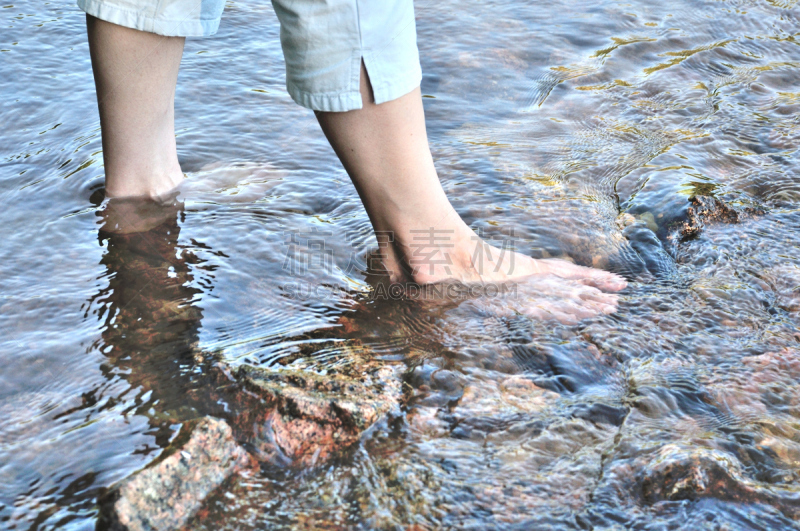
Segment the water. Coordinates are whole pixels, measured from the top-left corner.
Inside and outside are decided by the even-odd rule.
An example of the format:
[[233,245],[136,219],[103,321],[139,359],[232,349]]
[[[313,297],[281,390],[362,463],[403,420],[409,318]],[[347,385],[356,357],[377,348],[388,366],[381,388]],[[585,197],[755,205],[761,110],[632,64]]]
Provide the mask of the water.
[[[297,356],[319,370],[333,370],[356,345],[405,371],[406,395],[401,415],[375,427],[362,442],[321,467],[232,478],[207,504],[195,529],[318,528],[797,529],[800,479],[800,208],[797,149],[800,144],[800,55],[796,0],[773,0],[504,3],[491,1],[417,2],[417,16],[429,134],[440,177],[457,210],[472,227],[535,256],[556,256],[621,272],[631,280],[617,313],[567,326],[493,314],[470,302],[451,307],[369,302],[362,257],[377,245],[355,192],[312,117],[286,96],[277,22],[269,4],[229,2],[218,37],[188,41],[176,99],[179,158],[188,177],[181,206],[156,214],[162,223],[150,232],[123,236],[104,233],[102,152],[82,13],[70,4],[10,0],[0,11],[0,55],[2,210],[0,329],[0,521],[5,529],[93,529],[99,492],[152,460],[185,420],[203,414],[230,415],[232,405],[216,398],[205,378],[208,358],[273,366]],[[693,239],[678,233],[694,196],[716,197],[741,212],[740,223],[710,223]],[[307,255],[291,256],[287,238],[296,232],[321,234],[333,263],[302,271]],[[668,469],[684,470],[693,461],[705,470],[676,485]]]

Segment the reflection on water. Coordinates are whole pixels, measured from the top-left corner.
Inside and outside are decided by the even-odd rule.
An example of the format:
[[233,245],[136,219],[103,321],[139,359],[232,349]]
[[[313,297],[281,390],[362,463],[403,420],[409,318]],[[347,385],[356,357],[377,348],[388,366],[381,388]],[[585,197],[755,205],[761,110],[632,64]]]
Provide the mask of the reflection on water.
[[[180,77],[176,111],[181,163],[188,176],[178,201],[164,205],[100,202],[102,160],[82,14],[70,5],[12,1],[0,10],[0,111],[6,135],[0,136],[3,193],[0,298],[0,527],[13,529],[92,528],[96,517],[95,500],[104,488],[145,465],[174,437],[182,421],[206,415],[226,418],[247,444],[250,405],[220,367],[249,363],[278,370],[342,371],[358,357],[401,368],[404,392],[400,412],[323,466],[302,471],[266,470],[258,477],[235,478],[207,501],[196,529],[325,528],[798,529],[800,466],[800,232],[798,7],[793,0],[738,0],[663,2],[416,2],[431,146],[445,187],[462,217],[488,237],[513,243],[535,257],[559,257],[620,272],[631,280],[618,312],[569,326],[533,320],[469,301],[450,305],[370,299],[364,257],[378,246],[357,197],[311,115],[285,95],[277,23],[268,5],[230,2],[218,38],[189,41]],[[329,268],[296,268],[285,235],[331,233],[324,243]],[[290,297],[289,285],[324,297]]]
[[191,394],[194,381],[203,376],[197,372],[197,344],[202,311],[192,300],[203,291],[190,285],[193,277],[189,264],[196,268],[203,268],[203,261],[179,246],[180,227],[177,221],[183,206],[176,202],[161,205],[150,202],[112,200],[97,214],[103,218],[99,234],[100,245],[106,248],[100,263],[106,267],[108,283],[86,303],[86,315],[94,314],[101,324],[102,335],[92,347],[105,355],[108,361],[100,367],[110,380],[116,376],[125,380],[140,398],[136,413],[148,416],[158,446],[164,446],[172,434],[174,426],[182,420],[181,413],[169,410],[186,402],[186,396]]

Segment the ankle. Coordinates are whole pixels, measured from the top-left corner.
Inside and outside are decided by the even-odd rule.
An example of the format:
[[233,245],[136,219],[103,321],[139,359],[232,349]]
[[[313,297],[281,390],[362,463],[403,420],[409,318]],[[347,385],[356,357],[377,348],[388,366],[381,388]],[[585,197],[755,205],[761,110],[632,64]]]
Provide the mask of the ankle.
[[101,211],[104,222],[101,230],[107,233],[126,234],[147,232],[171,219],[175,219],[177,212],[182,208],[182,204],[173,198],[154,199],[147,197],[110,198],[105,202]]
[[451,280],[468,283],[481,281],[480,276],[475,269],[472,262],[472,252],[477,240],[473,232],[465,226],[446,229],[424,229],[410,231],[403,237],[399,237],[394,241],[384,259],[384,265],[392,282],[411,282],[422,285]]
[[172,194],[183,180],[184,176],[179,167],[157,172],[149,171],[106,174],[106,196],[110,198],[140,198],[156,200],[160,200]]

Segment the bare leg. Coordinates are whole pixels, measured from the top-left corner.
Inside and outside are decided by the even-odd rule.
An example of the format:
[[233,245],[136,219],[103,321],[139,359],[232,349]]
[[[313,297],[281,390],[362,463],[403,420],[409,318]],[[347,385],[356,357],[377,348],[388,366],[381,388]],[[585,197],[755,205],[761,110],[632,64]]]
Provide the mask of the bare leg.
[[[420,89],[395,100],[375,106],[366,72],[362,64],[361,91],[364,104],[363,109],[342,113],[316,113],[322,128],[355,185],[376,231],[386,231],[393,234],[394,240],[384,260],[392,280],[426,283],[452,279],[467,282],[499,282],[549,276],[548,282],[536,281],[540,288],[570,298],[572,292],[581,301],[597,298],[598,304],[585,304],[601,311],[613,310],[617,297],[597,291],[587,292],[584,285],[588,284],[609,291],[617,291],[625,287],[625,281],[616,275],[595,269],[578,266],[559,260],[536,260],[519,254],[503,253],[478,239],[475,233],[462,221],[448,201],[438,179],[428,144]],[[438,253],[429,239],[431,227],[436,230]],[[554,286],[552,276],[570,280]]]
[[120,26],[87,15],[87,27],[100,116],[106,180],[106,195],[113,197],[131,197],[140,196],[157,198],[173,190],[183,178],[177,157],[174,129],[174,95],[185,38],[179,37],[165,37]]
[[[523,309],[535,317],[554,317],[565,321],[615,309],[616,297],[584,284],[589,284],[611,291],[622,289],[626,283],[616,275],[559,261],[539,261],[520,255],[511,256],[481,242],[451,207],[438,180],[428,145],[419,89],[399,99],[378,106],[373,103],[368,78],[362,66],[361,89],[365,104],[363,109],[344,113],[317,113],[320,124],[358,190],[376,231],[393,232],[394,242],[385,261],[394,281],[411,280],[422,284],[452,279],[468,282],[494,282],[524,278],[530,297]],[[87,16],[87,26],[101,120],[106,176],[106,192],[111,197],[160,197],[173,190],[182,179],[174,136],[174,92],[185,39],[159,36],[118,26]],[[426,243],[421,249],[418,241],[427,241],[429,229],[436,229],[436,250]],[[562,279],[554,283],[553,275]]]

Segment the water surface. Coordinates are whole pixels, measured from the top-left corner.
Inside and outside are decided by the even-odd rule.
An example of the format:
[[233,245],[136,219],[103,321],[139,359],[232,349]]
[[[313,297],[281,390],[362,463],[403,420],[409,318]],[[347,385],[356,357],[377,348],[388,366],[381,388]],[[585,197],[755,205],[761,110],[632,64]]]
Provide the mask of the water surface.
[[[800,100],[798,7],[796,0],[498,2],[475,0],[416,3],[429,133],[439,175],[457,210],[475,230],[535,256],[559,257],[620,272],[630,280],[617,313],[568,326],[494,314],[475,304],[433,308],[410,302],[370,303],[363,256],[378,245],[355,192],[310,113],[286,95],[276,19],[268,3],[229,2],[217,37],[188,40],[175,103],[179,158],[188,177],[182,200],[153,231],[113,236],[102,230],[103,162],[83,16],[72,4],[9,0],[0,10],[0,160],[2,192],[0,263],[0,523],[7,529],[93,529],[98,492],[153,460],[186,420],[202,414],[226,415],[226,403],[205,405],[204,356],[274,367],[298,353],[321,371],[346,362],[348,349],[357,345],[405,371],[406,397],[400,416],[378,426],[357,446],[326,465],[300,473],[273,470],[227,483],[190,527],[201,529],[325,528],[784,529],[799,528],[791,502],[800,487],[800,176]],[[666,500],[647,486],[660,467],[686,455],[718,464],[734,478],[728,487],[699,495],[696,483]],[[693,197],[715,197],[741,212],[740,223],[711,223],[689,240],[678,234]],[[331,262],[320,268],[300,252],[311,237],[324,239]]]

